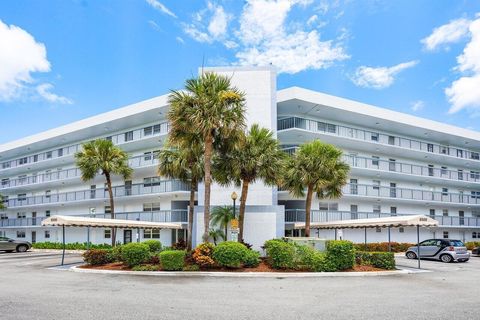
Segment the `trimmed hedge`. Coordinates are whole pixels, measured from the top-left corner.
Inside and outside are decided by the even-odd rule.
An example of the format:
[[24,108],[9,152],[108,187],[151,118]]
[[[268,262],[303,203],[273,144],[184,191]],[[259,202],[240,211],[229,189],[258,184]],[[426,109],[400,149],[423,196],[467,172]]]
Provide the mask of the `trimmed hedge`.
[[159,253],[162,249],[162,245],[160,241],[156,240],[147,240],[142,242],[143,243],[147,245],[148,245],[149,249],[151,253]]
[[143,243],[129,243],[122,246],[121,255],[122,261],[130,267],[133,267],[142,264],[149,259],[150,255],[149,246]]
[[335,266],[336,270],[344,270],[353,268],[355,261],[355,249],[353,243],[349,241],[343,240],[334,240],[330,241],[327,241],[326,245],[327,249],[327,259]]
[[248,250],[246,246],[238,242],[226,241],[219,244],[214,248],[212,257],[217,264],[224,267],[231,268],[240,268],[244,262],[248,254]]
[[391,270],[395,269],[395,261],[393,252],[356,252],[355,257],[356,263],[360,265],[370,265],[382,269]]
[[158,271],[160,270],[160,266],[159,265],[149,264],[141,264],[143,265],[138,265],[133,267],[132,270],[135,271]]
[[466,242],[465,245],[466,246],[468,250],[473,250],[475,247],[480,246],[480,241],[469,241],[471,242]]
[[257,267],[260,263],[260,253],[256,251],[252,250],[248,250],[246,255],[245,255],[243,263],[244,267],[250,268],[253,267]]
[[111,258],[110,251],[112,250],[104,249],[92,249],[85,251],[82,256],[84,260],[87,264],[96,266],[100,265],[104,265],[113,261]]
[[273,239],[265,242],[264,246],[266,253],[267,260],[271,267],[275,269],[293,269],[295,266],[295,248],[294,244],[281,239]]
[[160,262],[162,270],[169,271],[182,271],[185,265],[185,258],[186,252],[182,250],[165,250],[167,251],[163,251],[159,254]]
[[[32,244],[32,247],[36,249],[63,249],[63,244],[59,242],[37,242]],[[87,242],[81,243],[76,242],[74,243],[66,243],[64,247],[68,250],[87,250]],[[90,243],[90,245],[88,249],[110,249],[112,245],[106,244],[96,244]]]
[[[367,243],[367,244],[366,248],[364,243],[358,243],[354,244],[355,248],[358,251],[371,252],[388,252],[388,242],[380,242],[378,243]],[[417,245],[413,243],[406,243],[392,242],[390,243],[391,247],[391,252],[395,252],[395,253],[408,251],[407,250],[408,248],[412,246],[413,246]]]

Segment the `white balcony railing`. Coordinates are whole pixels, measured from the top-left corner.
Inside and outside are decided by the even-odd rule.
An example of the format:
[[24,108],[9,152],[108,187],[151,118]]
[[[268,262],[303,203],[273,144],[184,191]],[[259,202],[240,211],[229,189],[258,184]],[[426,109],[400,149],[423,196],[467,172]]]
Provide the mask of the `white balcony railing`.
[[450,146],[446,146],[417,140],[371,131],[349,127],[319,121],[296,117],[290,117],[278,120],[277,125],[278,131],[296,128],[313,132],[361,140],[380,144],[393,146],[407,149],[427,152],[442,155],[465,159],[475,160],[480,161],[480,153],[478,152]]

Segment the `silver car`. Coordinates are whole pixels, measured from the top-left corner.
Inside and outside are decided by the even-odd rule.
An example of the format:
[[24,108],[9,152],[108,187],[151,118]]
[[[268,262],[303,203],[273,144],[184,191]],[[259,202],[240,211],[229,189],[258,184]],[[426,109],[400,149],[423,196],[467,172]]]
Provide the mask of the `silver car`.
[[[420,258],[425,259],[435,259],[447,263],[455,261],[461,262],[465,262],[469,260],[470,254],[462,241],[458,240],[448,239],[429,239],[419,243],[420,249]],[[409,259],[417,259],[417,246],[411,246],[406,252],[406,257]]]
[[26,241],[15,240],[5,237],[0,237],[0,251],[4,251],[11,252],[15,251],[20,252],[25,252],[31,248],[31,243]]

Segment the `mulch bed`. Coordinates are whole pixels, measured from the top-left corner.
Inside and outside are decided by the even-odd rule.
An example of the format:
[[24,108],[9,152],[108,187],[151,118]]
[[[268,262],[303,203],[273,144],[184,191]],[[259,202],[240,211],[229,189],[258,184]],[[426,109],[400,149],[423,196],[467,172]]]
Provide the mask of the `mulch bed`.
[[[271,268],[269,265],[262,260],[258,267],[250,268],[233,269],[223,268],[212,268],[199,271],[218,272],[308,272],[310,271],[288,270],[280,270]],[[131,271],[132,269],[119,262],[115,262],[104,265],[99,266],[83,265],[79,268],[90,269],[108,270],[125,271]],[[392,271],[377,268],[372,266],[360,265],[356,265],[351,269],[345,270],[342,272],[361,272],[384,271]],[[193,272],[191,271],[184,271],[187,272]]]

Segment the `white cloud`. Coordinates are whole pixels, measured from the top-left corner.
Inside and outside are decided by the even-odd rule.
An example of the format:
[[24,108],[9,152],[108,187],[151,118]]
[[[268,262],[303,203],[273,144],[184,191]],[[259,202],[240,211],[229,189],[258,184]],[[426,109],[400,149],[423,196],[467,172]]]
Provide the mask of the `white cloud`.
[[453,20],[447,24],[441,26],[434,29],[432,33],[427,37],[421,40],[426,50],[434,50],[443,45],[457,42],[464,38],[468,35],[469,31],[469,27],[471,20],[462,18],[460,19]]
[[379,89],[383,89],[388,87],[392,85],[395,80],[395,76],[399,73],[404,70],[412,67],[419,63],[417,61],[409,61],[390,67],[374,67],[362,66],[358,68],[355,73],[350,79],[358,86],[369,88]]
[[455,113],[463,109],[468,109],[475,113],[475,109],[480,109],[480,17],[470,23],[468,31],[469,29],[470,40],[465,47],[462,54],[457,57],[458,66],[454,69],[462,74],[462,76],[451,84],[451,86],[445,89],[445,93],[451,105],[449,112],[451,114]]
[[185,43],[183,39],[184,38],[182,38],[178,36],[176,38],[177,42],[182,43],[180,44],[184,44]]
[[307,25],[310,26],[314,24],[318,19],[318,17],[315,13],[315,15],[312,15],[307,21]]
[[53,103],[62,104],[72,104],[73,102],[72,100],[62,96],[60,96],[50,91],[53,89],[53,85],[49,83],[45,83],[38,85],[36,88],[37,93],[43,98],[49,102]]
[[159,11],[172,17],[177,18],[177,16],[169,9],[163,4],[157,0],[146,0],[147,3],[155,9]]
[[50,72],[50,64],[47,58],[45,45],[36,41],[33,36],[24,30],[16,26],[11,25],[9,26],[5,24],[0,19],[0,96],[0,100],[8,101],[18,97],[25,85],[34,82],[30,73],[39,72]]
[[161,29],[158,24],[154,21],[153,20],[149,20],[148,23],[152,29],[157,30],[155,31],[160,31]]
[[215,38],[219,38],[224,36],[227,31],[227,27],[229,18],[227,14],[225,12],[222,6],[215,6],[211,8],[213,9],[214,13],[209,23],[208,28],[209,33]]
[[420,100],[416,100],[418,101],[413,101],[411,104],[411,110],[415,112],[417,112],[423,109],[425,105],[424,101]]

